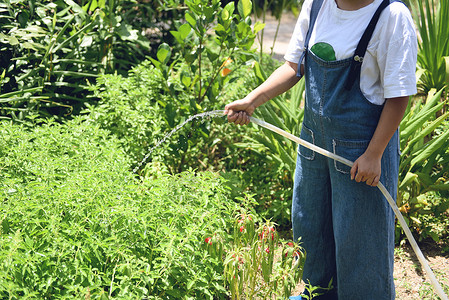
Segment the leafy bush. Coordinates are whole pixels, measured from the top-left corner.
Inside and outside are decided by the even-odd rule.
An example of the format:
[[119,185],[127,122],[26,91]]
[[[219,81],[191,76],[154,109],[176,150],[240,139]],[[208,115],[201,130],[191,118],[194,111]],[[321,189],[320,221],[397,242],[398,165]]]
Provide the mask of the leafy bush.
[[[277,151],[273,151],[255,140],[265,139],[265,132],[255,126],[236,126],[218,118],[208,120],[200,120],[189,123],[153,152],[146,162],[159,162],[174,173],[190,169],[222,171],[222,175],[228,179],[227,183],[232,189],[232,197],[240,196],[245,191],[255,195],[258,203],[257,209],[264,217],[271,218],[283,228],[289,227],[290,221],[292,174],[290,166],[283,162]],[[189,95],[183,92],[183,87],[180,78],[171,78],[169,84],[174,93],[167,93],[163,86],[167,84],[160,70],[155,68],[147,61],[132,70],[127,78],[117,75],[104,75],[99,77],[97,85],[93,87],[95,95],[100,99],[98,105],[90,105],[85,111],[87,119],[94,124],[98,124],[112,133],[120,140],[122,146],[132,159],[134,167],[147,155],[149,148],[153,147],[165,134],[191,116],[190,111],[191,99]],[[246,94],[258,84],[252,68],[244,67],[229,74],[231,78],[218,102],[204,110],[223,109],[225,104]],[[291,155],[295,160],[296,147],[281,138],[279,142],[284,144],[292,151]],[[176,111],[167,109],[166,103],[171,103]],[[271,71],[275,66],[263,64]],[[277,108],[272,106],[273,111],[278,112]],[[270,63],[267,58],[264,63]]]
[[435,200],[435,195],[449,191],[449,183],[447,169],[449,158],[447,143],[449,139],[449,129],[447,121],[449,112],[437,115],[448,101],[440,101],[443,90],[437,91],[433,88],[429,93],[427,99],[421,99],[409,106],[401,123],[401,131],[400,138],[402,153],[399,180],[398,206],[416,233],[421,234],[421,238],[431,236],[435,241],[439,241],[439,235],[427,224],[421,222],[420,217],[425,214],[439,218],[449,207],[448,197],[439,197]]
[[168,175],[158,170],[141,183],[136,182],[129,172],[129,160],[117,144],[117,140],[106,131],[78,119],[65,125],[49,124],[29,130],[22,126],[0,123],[1,140],[0,183],[0,298],[23,298],[56,299],[85,297],[134,299],[144,297],[169,299],[180,295],[200,299],[224,298],[226,294],[224,287],[223,262],[210,256],[204,246],[204,237],[217,232],[226,239],[226,231],[231,228],[235,205],[227,196],[222,180],[212,173]]
[[87,87],[100,73],[111,72],[125,73],[132,66],[141,61],[150,50],[149,41],[141,34],[141,28],[133,27],[129,22],[139,16],[132,12],[139,6],[132,1],[99,1],[93,0],[85,1],[80,5],[73,1],[20,1],[0,3],[0,23],[2,27],[0,34],[1,63],[0,74],[0,116],[23,120],[25,116],[38,110],[45,115],[67,115],[73,112],[77,113],[86,101]]
[[[236,8],[233,1],[222,8],[220,0],[190,0],[185,2],[188,8],[185,13],[186,23],[177,23],[177,30],[171,31],[176,41],[175,45],[171,47],[167,44],[163,44],[159,47],[156,57],[151,59],[155,67],[161,70],[166,81],[165,94],[172,94],[177,91],[169,84],[175,77],[181,84],[182,91],[190,96],[191,100],[190,106],[186,108],[193,114],[205,108],[214,106],[227,85],[236,77],[228,75],[246,65],[251,64],[252,60],[257,59],[252,48],[257,32],[263,28],[264,24],[256,23],[252,28],[250,15],[252,8],[251,0],[240,0]],[[166,103],[167,109],[173,111],[179,110],[170,103]]]

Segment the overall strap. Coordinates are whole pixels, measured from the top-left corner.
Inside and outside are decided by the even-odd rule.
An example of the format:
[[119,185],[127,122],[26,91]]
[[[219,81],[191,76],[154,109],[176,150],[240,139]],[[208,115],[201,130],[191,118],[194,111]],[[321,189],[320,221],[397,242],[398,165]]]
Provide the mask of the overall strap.
[[396,0],[383,0],[374,14],[371,20],[361,38],[355,51],[353,58],[351,62],[350,69],[347,80],[345,86],[346,90],[350,90],[354,83],[356,78],[360,76],[362,62],[367,49],[368,45],[380,16],[381,13],[390,3]]
[[321,7],[324,0],[314,0],[312,4],[310,15],[309,26],[306,36],[304,44],[304,50],[300,58],[298,63],[298,67],[297,76],[301,76],[300,71],[300,67],[303,61],[308,48],[309,41],[319,12]]

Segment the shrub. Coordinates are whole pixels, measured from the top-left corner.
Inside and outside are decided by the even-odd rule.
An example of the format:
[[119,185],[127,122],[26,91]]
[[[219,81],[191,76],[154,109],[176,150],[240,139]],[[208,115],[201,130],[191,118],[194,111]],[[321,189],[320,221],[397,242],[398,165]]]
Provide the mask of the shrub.
[[139,6],[132,1],[81,1],[81,5],[73,1],[30,1],[20,0],[0,2],[0,22],[2,29],[0,36],[1,61],[0,76],[0,116],[22,120],[25,116],[38,110],[43,114],[61,116],[79,112],[86,100],[88,84],[93,82],[98,74],[112,72],[126,73],[132,65],[138,64],[149,52],[150,46],[148,39],[143,36],[140,28],[130,25],[140,14],[134,13]]
[[[283,150],[274,151],[265,145],[271,141],[258,126],[237,126],[227,123],[221,118],[214,118],[189,123],[151,153],[146,163],[159,162],[173,173],[191,169],[220,171],[228,180],[226,184],[232,187],[232,197],[240,196],[244,191],[254,194],[257,201],[257,211],[267,218],[271,218],[283,228],[289,227],[290,219],[292,173],[291,159],[283,163],[281,155]],[[169,83],[165,81],[162,73],[149,62],[144,62],[132,70],[127,78],[117,75],[101,75],[93,88],[95,96],[100,99],[97,105],[89,105],[85,111],[87,120],[108,130],[118,138],[122,146],[131,158],[135,167],[147,155],[149,150],[168,132],[191,116],[191,96],[185,92],[180,77],[171,77]],[[225,104],[247,94],[257,83],[254,70],[249,66],[238,69],[229,74],[231,78],[218,101],[210,107],[205,107],[204,110],[223,109]],[[279,141],[295,160],[296,146],[281,137]],[[270,59],[265,59],[264,68],[274,69]],[[269,107],[278,113],[276,106]],[[167,83],[172,93],[167,92]],[[268,136],[275,140],[277,136],[272,135]],[[294,102],[301,99],[296,99],[289,105],[294,106]],[[291,118],[291,123],[299,121]],[[264,145],[257,141],[264,141]]]
[[[437,219],[442,218],[449,207],[449,202],[444,195],[449,189],[448,172],[447,168],[449,156],[447,149],[447,143],[449,139],[448,122],[449,112],[439,113],[448,101],[441,101],[442,90],[431,89],[426,100],[417,98],[417,102],[409,106],[401,123],[400,139],[402,152],[399,172],[399,189],[397,203],[401,211],[413,230],[422,238],[431,237],[438,242],[440,237],[445,236],[441,231],[437,233],[428,222],[421,222],[425,219],[429,220],[430,216]],[[396,238],[401,238],[399,233]]]
[[48,123],[32,130],[5,122],[0,123],[1,141],[0,182],[0,298],[24,298],[54,299],[91,297],[133,299],[149,296],[160,299],[176,298],[180,295],[200,299],[225,298],[223,262],[211,257],[203,246],[206,235],[217,232],[226,239],[226,231],[232,226],[235,204],[228,197],[221,178],[212,173],[187,173],[171,176],[156,170],[140,184],[129,173],[130,162],[123,150],[118,146],[118,141],[105,130],[78,119],[65,125]]

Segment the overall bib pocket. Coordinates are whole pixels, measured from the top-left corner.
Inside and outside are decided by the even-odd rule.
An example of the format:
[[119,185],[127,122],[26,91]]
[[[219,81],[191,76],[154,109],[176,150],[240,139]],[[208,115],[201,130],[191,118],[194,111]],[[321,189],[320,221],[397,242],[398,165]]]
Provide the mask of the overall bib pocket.
[[[315,144],[315,140],[313,131],[303,124],[300,135],[300,138],[310,143]],[[315,156],[315,152],[301,145],[298,146],[298,151],[297,151],[299,155],[308,160],[314,160]]]
[[[333,153],[349,160],[353,162],[359,158],[366,150],[369,144],[369,140],[364,141],[358,140],[345,140],[333,139]],[[339,172],[343,174],[350,174],[351,167],[336,161],[334,163],[335,169]]]

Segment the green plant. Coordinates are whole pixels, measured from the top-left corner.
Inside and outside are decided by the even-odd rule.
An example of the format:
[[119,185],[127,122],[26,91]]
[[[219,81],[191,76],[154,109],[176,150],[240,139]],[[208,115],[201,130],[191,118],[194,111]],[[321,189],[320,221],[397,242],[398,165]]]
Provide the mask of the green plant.
[[449,27],[448,23],[449,17],[449,5],[448,1],[421,0],[411,0],[411,6],[413,15],[419,33],[418,58],[418,67],[417,76],[419,79],[418,85],[426,94],[432,88],[439,90],[449,83],[449,44],[447,38],[449,35]]
[[[290,213],[291,207],[292,189],[293,177],[296,165],[297,149],[298,145],[282,136],[269,130],[262,128],[256,126],[254,131],[247,134],[241,143],[235,145],[241,148],[248,148],[257,153],[259,157],[270,162],[270,170],[274,175],[268,177],[269,192],[261,192],[264,194],[259,203],[259,211],[263,216],[271,218],[282,227],[289,227],[291,217]],[[300,106],[304,99],[304,92],[305,86],[303,78],[291,91],[276,98],[258,108],[255,113],[254,116],[278,127],[300,137],[301,126],[303,115],[303,110]],[[260,66],[256,63],[254,71],[260,83],[267,77]],[[264,179],[257,179],[263,186]]]
[[[108,130],[119,139],[123,147],[136,165],[147,155],[148,149],[154,146],[168,132],[191,116],[185,107],[190,105],[190,97],[181,91],[181,82],[173,80],[170,85],[178,91],[175,96],[164,93],[165,80],[161,71],[153,66],[150,62],[146,61],[131,70],[127,78],[117,75],[103,75],[99,77],[96,85],[92,87],[94,95],[100,99],[97,105],[87,105],[87,109],[83,111],[89,121],[99,125],[103,128]],[[221,118],[199,120],[187,124],[163,145],[154,151],[148,161],[160,161],[170,169],[173,174],[191,168],[218,170],[229,169],[236,169],[237,162],[247,158],[238,156],[234,154],[242,150],[233,148],[233,143],[238,137],[230,136],[235,127],[223,122]],[[234,87],[227,92],[230,96],[242,89]],[[171,107],[177,107],[174,111],[167,109],[166,103],[171,103]],[[239,84],[240,79],[234,82]]]
[[212,172],[200,173],[187,172],[173,176],[168,175],[155,164],[147,168],[148,176],[143,176],[143,181],[137,181],[130,171],[130,162],[117,140],[105,130],[79,118],[64,124],[56,124],[50,121],[32,129],[7,122],[0,123],[0,157],[0,294],[0,298],[78,299],[83,298],[118,299],[169,299],[185,297],[200,299],[226,299],[223,260],[212,257],[204,247],[204,237],[210,232],[219,234],[225,241],[228,237],[237,205],[231,200],[221,178]]
[[[223,9],[220,5],[220,0],[192,0],[186,2],[188,9],[185,14],[185,24],[178,23],[178,29],[170,33],[176,38],[177,46],[174,52],[168,44],[161,44],[157,52],[156,58],[151,59],[156,68],[160,69],[167,81],[166,92],[172,94],[176,91],[169,84],[175,76],[183,84],[183,90],[192,96],[190,109],[191,113],[199,111],[205,106],[215,105],[217,98],[233,77],[228,75],[255,57],[252,47],[256,33],[263,28],[263,24],[256,23],[252,29],[250,16],[251,10],[251,0],[240,0],[236,8],[233,2],[228,3]],[[170,110],[177,109],[171,106]]]
[[256,297],[263,299],[270,299],[274,296],[284,298],[290,296],[292,290],[299,281],[302,275],[302,270],[305,259],[305,255],[304,251],[297,243],[289,242],[284,242],[280,243],[277,231],[272,223],[268,222],[259,226],[255,225],[254,214],[243,213],[238,215],[234,223],[234,236],[232,245],[226,256],[225,263],[225,269],[226,279],[229,285],[232,299],[252,299]]
[[421,99],[409,106],[401,123],[401,131],[400,138],[402,153],[402,157],[400,165],[399,188],[397,203],[405,217],[416,230],[422,233],[424,227],[424,236],[429,235],[438,242],[438,236],[427,227],[422,225],[419,219],[419,214],[433,214],[437,217],[449,208],[449,201],[430,201],[429,196],[436,192],[449,191],[449,180],[447,170],[447,166],[449,159],[449,154],[447,150],[447,142],[449,138],[449,131],[447,127],[447,120],[449,112],[444,113],[437,117],[437,113],[446,105],[447,101],[440,101],[443,90],[431,89],[425,102]]
[[129,6],[129,1],[85,1],[80,5],[73,1],[8,1],[0,4],[0,21],[2,25],[0,36],[0,46],[2,54],[0,89],[0,115],[9,118],[23,120],[26,115],[38,111],[44,115],[66,115],[78,112],[86,101],[88,85],[94,81],[98,74],[110,72],[124,73],[133,65],[142,60],[151,47],[140,31],[129,24],[122,13],[124,6],[131,10],[135,9]]

